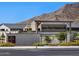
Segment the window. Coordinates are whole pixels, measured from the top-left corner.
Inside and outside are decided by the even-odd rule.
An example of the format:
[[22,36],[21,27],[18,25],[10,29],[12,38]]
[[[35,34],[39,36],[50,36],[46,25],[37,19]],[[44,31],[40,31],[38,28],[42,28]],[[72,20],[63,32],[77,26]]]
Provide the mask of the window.
[[8,29],[5,30],[8,31]]
[[54,31],[65,31],[66,29],[66,25],[64,24],[43,24],[42,27],[42,31],[49,31],[47,32]]
[[5,29],[1,29],[1,31],[5,31]]

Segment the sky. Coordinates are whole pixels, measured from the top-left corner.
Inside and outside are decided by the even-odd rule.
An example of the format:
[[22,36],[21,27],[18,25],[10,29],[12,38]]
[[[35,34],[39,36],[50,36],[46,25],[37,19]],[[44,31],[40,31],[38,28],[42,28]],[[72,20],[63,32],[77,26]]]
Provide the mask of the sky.
[[43,14],[53,12],[57,10],[66,4],[70,4],[73,2],[0,2],[0,23],[16,23],[27,20],[35,16],[39,16]]

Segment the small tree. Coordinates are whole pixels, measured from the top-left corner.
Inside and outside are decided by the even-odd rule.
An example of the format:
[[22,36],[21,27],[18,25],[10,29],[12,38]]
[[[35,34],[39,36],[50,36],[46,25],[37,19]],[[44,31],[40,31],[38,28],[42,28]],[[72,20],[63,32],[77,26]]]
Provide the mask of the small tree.
[[48,44],[49,42],[50,44],[51,40],[49,36],[45,36],[45,40]]
[[62,32],[57,35],[58,39],[60,42],[60,43],[64,41],[66,38],[66,33],[64,32]]
[[2,41],[2,44],[4,39],[5,41],[5,35],[2,33],[1,37],[0,37]]
[[76,39],[77,33],[74,33],[73,35],[73,39]]

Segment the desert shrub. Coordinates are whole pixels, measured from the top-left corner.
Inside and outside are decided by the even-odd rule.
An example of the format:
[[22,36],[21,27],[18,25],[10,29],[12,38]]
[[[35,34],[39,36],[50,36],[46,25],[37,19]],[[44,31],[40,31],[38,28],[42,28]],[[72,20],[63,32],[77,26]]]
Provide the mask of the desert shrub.
[[66,42],[60,43],[57,45],[62,46],[79,46],[79,40],[75,40],[72,42]]
[[59,46],[72,46],[71,42],[66,42],[68,43],[62,42],[64,43],[60,43]]
[[47,46],[58,46],[58,44],[56,44],[48,43]]
[[78,47],[79,43],[79,40],[74,40],[75,43]]
[[58,44],[46,43],[34,43],[33,46],[57,46]]
[[73,35],[73,39],[75,39],[77,35],[77,33],[74,33]]
[[42,46],[46,45],[46,44],[38,42],[39,43],[34,43],[33,46]]
[[51,43],[51,38],[49,36],[45,36],[45,40],[47,43]]
[[75,40],[79,39],[79,33],[74,33],[73,38],[73,39],[77,39]]
[[4,47],[15,46],[15,44],[13,43],[0,43],[1,48],[2,47],[6,46]]

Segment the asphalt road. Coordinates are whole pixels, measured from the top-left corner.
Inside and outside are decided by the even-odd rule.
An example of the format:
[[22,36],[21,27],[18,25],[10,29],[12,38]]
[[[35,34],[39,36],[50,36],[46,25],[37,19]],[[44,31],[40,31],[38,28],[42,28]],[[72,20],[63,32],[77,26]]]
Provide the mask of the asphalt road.
[[63,49],[59,48],[57,48],[51,49],[53,48],[46,49],[48,48],[44,49],[45,48],[41,49],[35,48],[37,49],[0,49],[0,56],[79,56],[79,48],[61,48]]

